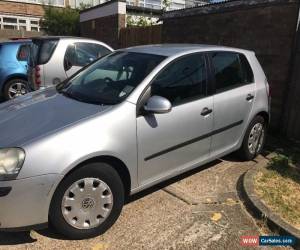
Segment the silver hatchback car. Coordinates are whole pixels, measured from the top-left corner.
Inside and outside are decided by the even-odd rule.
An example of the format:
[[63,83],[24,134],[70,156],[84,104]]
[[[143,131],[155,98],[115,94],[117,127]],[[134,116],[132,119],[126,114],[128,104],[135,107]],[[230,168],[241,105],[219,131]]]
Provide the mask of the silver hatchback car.
[[32,38],[30,53],[28,72],[29,85],[32,90],[42,89],[59,83],[70,77],[82,68],[91,63],[97,59],[110,53],[114,50],[105,43],[93,39],[72,37],[54,36],[44,36],[42,37]]
[[193,45],[154,45],[128,48],[116,51],[102,58],[64,82],[54,87],[38,91],[0,105],[0,230],[11,230],[46,225],[48,221],[61,233],[72,239],[81,239],[95,236],[104,232],[114,224],[122,209],[126,197],[167,179],[223,156],[237,150],[245,160],[253,159],[263,148],[269,117],[269,89],[266,77],[253,52],[244,50],[217,46]]

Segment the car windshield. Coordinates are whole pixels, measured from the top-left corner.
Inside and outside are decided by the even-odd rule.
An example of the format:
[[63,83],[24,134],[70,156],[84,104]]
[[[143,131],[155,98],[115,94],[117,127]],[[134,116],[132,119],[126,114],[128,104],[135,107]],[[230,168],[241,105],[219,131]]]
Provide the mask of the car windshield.
[[165,57],[157,55],[122,51],[120,52],[116,52],[102,58],[76,75],[63,85],[56,87],[58,91],[66,96],[83,102],[95,104],[110,105],[118,104],[124,100],[141,82]]

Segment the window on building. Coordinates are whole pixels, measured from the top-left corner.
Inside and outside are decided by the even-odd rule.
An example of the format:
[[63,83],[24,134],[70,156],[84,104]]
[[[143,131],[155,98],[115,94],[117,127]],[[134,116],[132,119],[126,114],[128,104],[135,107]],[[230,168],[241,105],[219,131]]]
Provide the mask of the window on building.
[[30,23],[34,25],[38,25],[40,23],[36,20],[31,20]]
[[107,1],[95,0],[69,0],[69,4],[71,7],[72,8],[77,8],[81,6],[82,5],[94,6],[99,4],[102,3],[106,2]]
[[13,30],[17,30],[17,26],[11,25],[3,25],[3,29]]
[[17,23],[17,18],[3,17],[3,22],[6,23]]
[[39,4],[57,6],[65,6],[65,0],[9,0],[7,1],[18,2],[30,3]]
[[27,31],[40,31],[39,18],[31,17],[23,17],[7,15],[0,15],[0,29],[20,30]]

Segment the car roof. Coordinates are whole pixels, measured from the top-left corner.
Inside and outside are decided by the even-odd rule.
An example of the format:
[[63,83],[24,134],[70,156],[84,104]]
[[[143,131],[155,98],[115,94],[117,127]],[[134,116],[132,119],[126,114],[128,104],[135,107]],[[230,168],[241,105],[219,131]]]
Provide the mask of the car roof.
[[78,39],[87,40],[91,40],[93,39],[82,37],[66,36],[40,36],[38,37],[33,37],[32,40],[55,40],[70,39]]
[[28,39],[20,39],[18,40],[13,40],[0,42],[0,45],[13,45],[20,44],[29,43],[32,41]]
[[196,44],[157,44],[153,45],[147,45],[131,47],[123,49],[120,50],[124,51],[140,53],[144,53],[160,55],[169,57],[170,56],[174,56],[174,55],[202,51],[216,51],[220,50],[225,51],[232,51],[239,52],[243,53],[250,52],[249,50],[227,47],[223,46],[212,45]]

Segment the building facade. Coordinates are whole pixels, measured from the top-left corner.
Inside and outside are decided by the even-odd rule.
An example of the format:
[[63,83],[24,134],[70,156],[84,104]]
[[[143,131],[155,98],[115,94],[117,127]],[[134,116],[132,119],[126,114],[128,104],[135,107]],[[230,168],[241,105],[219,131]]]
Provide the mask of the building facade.
[[39,32],[41,28],[40,25],[40,19],[43,17],[44,13],[43,5],[46,5],[58,7],[66,7],[66,0],[0,0],[0,30],[11,30],[28,31],[32,31]]
[[[82,5],[92,7],[109,1],[105,0],[0,0],[0,30],[17,30],[21,32],[30,31],[38,32],[41,31],[40,20],[44,16],[44,11],[43,6],[46,5],[55,7],[60,8],[64,8],[68,6],[72,8],[78,8]],[[126,0],[126,4],[130,6],[134,6],[143,8],[159,10],[162,9],[173,10],[182,9],[188,7],[192,7],[196,5],[200,5],[208,3],[210,1],[188,0],[171,0],[167,1],[161,0]]]

